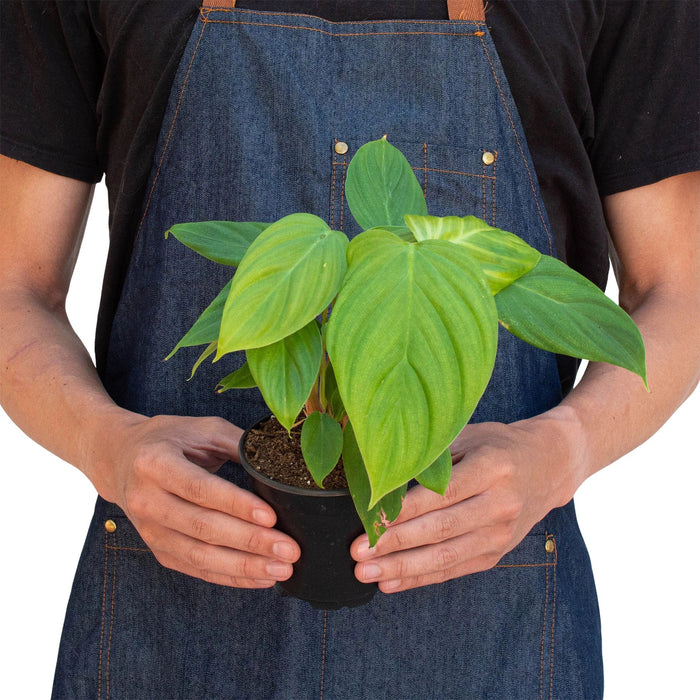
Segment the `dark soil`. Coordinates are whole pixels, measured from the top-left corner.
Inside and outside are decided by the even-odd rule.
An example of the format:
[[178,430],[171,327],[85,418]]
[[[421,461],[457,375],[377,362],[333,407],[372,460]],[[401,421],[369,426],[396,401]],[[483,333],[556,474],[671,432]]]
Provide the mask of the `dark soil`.
[[[288,485],[311,489],[318,489],[304,462],[301,447],[301,422],[291,429],[291,437],[274,416],[261,423],[259,427],[251,430],[248,434],[244,448],[247,461],[258,471],[269,478]],[[341,459],[338,464],[323,482],[324,488],[330,490],[348,488]]]

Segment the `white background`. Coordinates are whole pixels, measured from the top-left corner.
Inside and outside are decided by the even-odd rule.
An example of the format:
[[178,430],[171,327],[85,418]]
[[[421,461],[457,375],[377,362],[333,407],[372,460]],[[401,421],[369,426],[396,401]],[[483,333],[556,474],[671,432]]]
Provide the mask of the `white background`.
[[[700,490],[699,459],[695,442],[700,425],[700,390],[678,411],[668,424],[643,446],[594,477],[581,488],[577,498],[579,520],[591,554],[597,580],[603,624],[607,700],[646,700],[700,698],[698,677],[700,609],[697,570],[697,495]],[[65,605],[94,501],[95,491],[84,476],[27,439],[0,410],[0,435],[3,488],[0,511],[2,574],[0,578],[0,696],[9,700],[38,700],[49,697]],[[107,207],[104,186],[97,189],[90,222],[69,297],[69,316],[86,346],[92,351],[96,316],[107,245]]]

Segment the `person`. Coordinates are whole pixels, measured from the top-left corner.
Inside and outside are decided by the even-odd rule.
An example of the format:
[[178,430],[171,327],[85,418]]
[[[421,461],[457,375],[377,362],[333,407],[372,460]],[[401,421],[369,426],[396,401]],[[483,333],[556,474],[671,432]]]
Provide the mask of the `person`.
[[[693,322],[700,304],[697,93],[697,7],[694,3],[576,2],[558,4],[491,2],[486,16],[448,19],[446,3],[217,2],[3,2],[0,220],[0,400],[10,416],[36,440],[87,474],[100,495],[69,605],[54,688],[54,697],[305,697],[325,692],[330,697],[602,697],[599,624],[590,567],[570,500],[582,481],[649,437],[695,387],[700,371],[700,329]],[[476,417],[453,444],[454,478],[444,499],[417,487],[409,492],[399,519],[372,551],[361,536],[352,546],[358,579],[378,582],[382,594],[362,609],[322,612],[267,589],[290,576],[299,546],[274,528],[274,512],[245,489],[237,466],[239,436],[264,407],[253,391],[226,402],[180,380],[189,357],[170,368],[160,362],[196,314],[224,284],[213,267],[196,268],[209,283],[192,286],[193,259],[161,239],[169,224],[194,218],[272,220],[293,210],[312,210],[352,234],[341,195],[347,159],[362,142],[385,133],[409,155],[434,213],[474,213],[563,258],[601,286],[608,271],[608,232],[623,303],[645,336],[650,393],[628,372],[594,363],[574,390],[575,361],[538,354],[506,339],[502,366]],[[96,368],[70,328],[63,306],[92,188],[104,171],[109,192],[111,241],[98,327]]]

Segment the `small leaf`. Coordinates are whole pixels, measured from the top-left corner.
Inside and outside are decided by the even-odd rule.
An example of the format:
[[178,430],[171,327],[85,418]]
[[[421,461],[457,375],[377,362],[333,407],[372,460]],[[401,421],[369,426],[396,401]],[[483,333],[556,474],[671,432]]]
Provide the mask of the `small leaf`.
[[182,243],[194,251],[206,258],[219,263],[232,266],[239,265],[248,248],[261,232],[270,225],[266,223],[251,222],[208,221],[204,222],[181,223],[174,225],[166,232],[165,237],[171,234]]
[[370,546],[374,547],[382,534],[386,531],[387,526],[398,517],[407,489],[406,484],[386,495],[371,508],[367,508],[371,495],[371,488],[367,474],[351,424],[347,423],[343,432],[344,437],[342,454],[344,468],[350,492],[356,509],[368,536]]
[[308,416],[303,424],[301,434],[301,448],[305,462],[317,485],[323,489],[323,481],[333,470],[337,464],[341,455],[343,446],[343,432],[340,424],[327,414],[316,411]]
[[224,306],[233,281],[229,281],[218,295],[199,317],[187,333],[177,344],[165,359],[167,362],[181,347],[189,347],[218,341],[219,333]]
[[441,495],[444,495],[449,484],[452,470],[452,462],[450,450],[447,449],[424,471],[415,478],[421,485]]
[[223,312],[217,357],[236,350],[264,347],[285,338],[309,323],[328,306],[337,293],[346,270],[346,249],[348,240],[344,233],[331,230],[323,220],[310,214],[293,214],[282,219],[268,227],[252,244],[238,268]]
[[352,214],[362,229],[369,229],[379,226],[404,227],[404,214],[428,214],[422,188],[405,156],[384,138],[367,143],[359,149],[348,166],[345,189],[347,201]]
[[199,367],[205,360],[216,352],[217,343],[215,341],[210,343],[207,347],[202,353],[193,366],[190,376],[187,381],[190,381],[194,376],[196,372]]
[[540,253],[516,235],[490,226],[474,216],[459,217],[409,216],[405,217],[406,222],[418,241],[436,239],[447,240],[462,246],[478,261],[494,295],[533,268],[540,258]]
[[634,321],[594,284],[559,260],[543,255],[535,268],[495,296],[500,323],[514,335],[535,346],[551,352],[621,366],[639,375],[646,382],[645,349],[641,335]]
[[267,346],[246,351],[251,373],[267,405],[283,426],[289,431],[294,424],[318,377],[322,356],[322,346],[317,323],[313,320],[305,326],[291,335]]
[[257,384],[250,371],[248,362],[245,362],[244,365],[237,370],[223,378],[218,384],[216,389],[217,393],[222,393],[231,389],[244,389],[257,387]]

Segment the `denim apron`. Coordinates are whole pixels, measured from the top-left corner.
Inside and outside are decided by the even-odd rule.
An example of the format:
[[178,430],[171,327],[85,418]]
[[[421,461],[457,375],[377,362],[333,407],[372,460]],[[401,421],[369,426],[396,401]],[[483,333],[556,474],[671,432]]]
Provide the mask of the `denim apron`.
[[[361,144],[385,134],[409,159],[423,187],[432,215],[474,214],[503,229],[514,231],[543,252],[553,254],[553,239],[516,108],[485,22],[470,20],[331,23],[311,16],[240,10],[213,0],[200,11],[173,85],[129,269],[112,332],[104,384],[117,403],[140,414],[219,415],[245,428],[268,412],[256,389],[215,395],[216,381],[243,363],[241,356],[201,367],[194,381],[184,382],[201,348],[184,349],[166,364],[162,359],[226,282],[231,270],[203,259],[163,233],[175,222],[210,220],[272,221],[295,211],[311,211],[351,237],[359,232],[344,201],[344,179],[351,156]],[[299,699],[554,698],[592,700],[603,696],[599,620],[589,559],[571,505],[552,511],[494,569],[441,584],[392,595],[379,594],[365,607],[324,612],[273,591],[229,590],[162,568],[118,507],[99,498],[70,600],[54,686],[54,698],[149,700],[224,698]],[[473,420],[516,421],[547,411],[561,400],[555,356],[534,349],[502,331],[494,376]],[[243,486],[247,484],[240,467],[229,463],[218,474]]]

